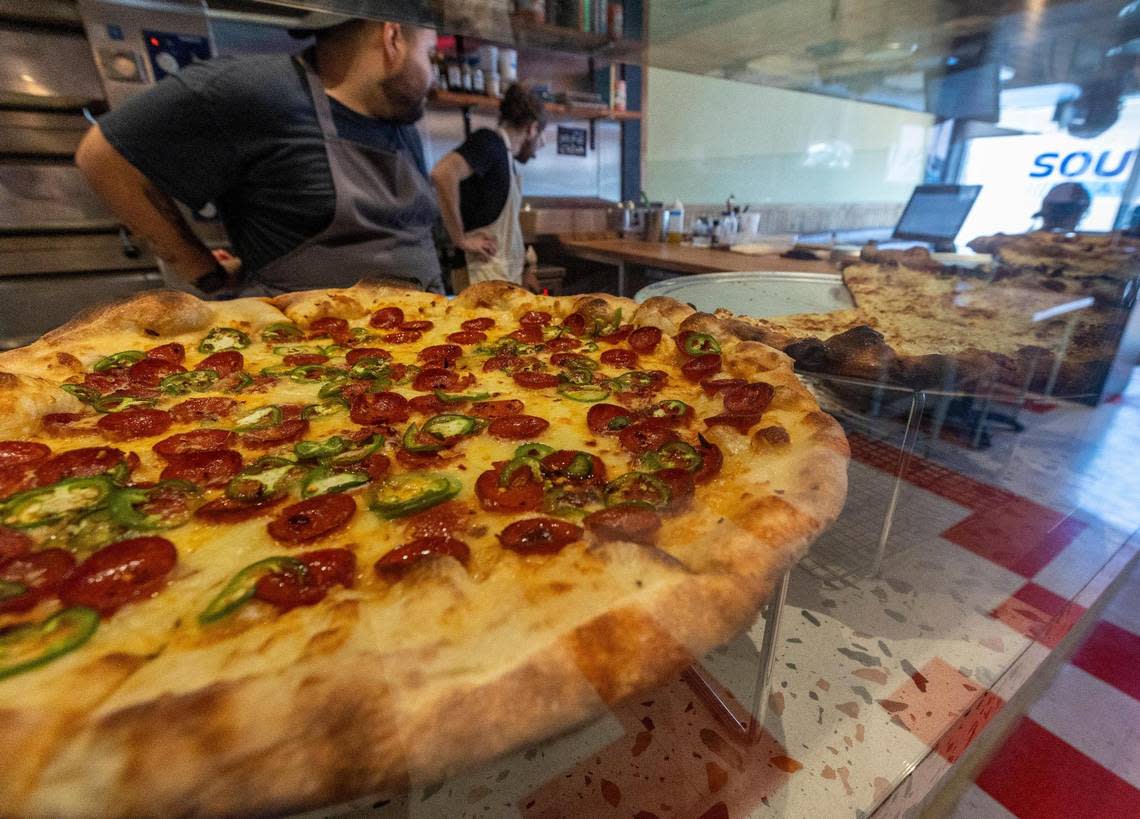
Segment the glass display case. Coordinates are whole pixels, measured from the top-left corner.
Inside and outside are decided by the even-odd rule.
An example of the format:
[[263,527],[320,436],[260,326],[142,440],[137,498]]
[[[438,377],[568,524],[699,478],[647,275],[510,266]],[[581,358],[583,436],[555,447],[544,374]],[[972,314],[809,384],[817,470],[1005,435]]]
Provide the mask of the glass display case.
[[[535,164],[530,196],[559,196],[560,185],[649,219],[663,208],[682,220],[677,247],[623,230],[558,231],[553,260],[594,264],[591,282],[641,301],[664,294],[705,313],[728,310],[745,319],[750,339],[781,347],[824,411],[840,421],[850,447],[847,502],[838,519],[771,583],[764,610],[744,633],[630,697],[595,709],[601,716],[452,775],[322,808],[312,816],[711,819],[757,817],[904,816],[933,804],[1002,737],[1006,704],[1043,670],[1136,553],[1140,384],[1131,376],[1140,360],[1140,161],[1140,5],[1122,0],[1025,1],[863,0],[546,2],[427,0],[208,0],[180,5],[206,17],[201,47],[238,55],[251,47],[251,28],[303,28],[322,11],[431,26],[458,61],[486,46],[518,49],[522,73],[546,85],[553,125],[581,129],[581,163],[569,174],[554,144]],[[423,124],[430,164],[496,113],[497,99],[461,89],[436,89]]]

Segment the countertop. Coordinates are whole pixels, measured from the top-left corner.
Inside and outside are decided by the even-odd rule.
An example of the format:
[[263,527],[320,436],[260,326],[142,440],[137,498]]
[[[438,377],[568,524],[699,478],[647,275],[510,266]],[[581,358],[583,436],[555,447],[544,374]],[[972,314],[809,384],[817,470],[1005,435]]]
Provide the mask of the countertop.
[[723,272],[776,271],[803,272],[835,272],[835,265],[829,261],[809,261],[784,258],[776,254],[756,256],[736,253],[726,250],[623,239],[579,240],[564,238],[560,243],[569,254],[593,260],[611,260],[650,266],[687,274]]

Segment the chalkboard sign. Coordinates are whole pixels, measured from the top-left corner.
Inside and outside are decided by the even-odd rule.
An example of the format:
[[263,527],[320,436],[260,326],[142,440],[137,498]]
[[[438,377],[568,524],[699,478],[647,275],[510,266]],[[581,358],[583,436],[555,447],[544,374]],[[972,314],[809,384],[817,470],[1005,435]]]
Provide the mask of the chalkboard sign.
[[587,129],[559,126],[557,130],[557,153],[561,155],[587,156]]

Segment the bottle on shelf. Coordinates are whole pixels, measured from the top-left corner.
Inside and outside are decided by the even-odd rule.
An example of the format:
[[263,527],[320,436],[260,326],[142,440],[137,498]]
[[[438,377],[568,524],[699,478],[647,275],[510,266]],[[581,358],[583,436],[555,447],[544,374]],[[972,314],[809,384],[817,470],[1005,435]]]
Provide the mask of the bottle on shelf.
[[463,85],[462,68],[457,60],[451,59],[446,62],[447,89],[457,92],[463,90]]
[[668,213],[667,232],[667,240],[669,244],[681,244],[684,237],[684,209],[683,204],[678,198],[673,204]]
[[494,98],[502,98],[502,87],[501,76],[497,71],[493,71],[486,77],[487,94]]
[[477,57],[472,57],[469,61],[471,66],[472,84],[472,92],[481,95],[486,94],[485,74],[480,65]]
[[473,89],[473,74],[471,65],[468,61],[464,60],[461,66],[461,83],[463,92],[471,93]]

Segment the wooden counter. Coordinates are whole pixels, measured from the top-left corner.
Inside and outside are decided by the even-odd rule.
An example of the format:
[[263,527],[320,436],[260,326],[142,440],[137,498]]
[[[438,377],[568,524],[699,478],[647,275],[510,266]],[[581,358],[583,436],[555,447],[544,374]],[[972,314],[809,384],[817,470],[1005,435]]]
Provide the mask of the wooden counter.
[[782,271],[797,272],[835,272],[835,264],[829,261],[809,261],[784,258],[776,254],[757,256],[736,253],[726,250],[623,239],[580,240],[562,239],[561,244],[566,254],[589,261],[615,265],[618,269],[618,294],[626,295],[627,263],[685,274],[696,274],[720,272]]

